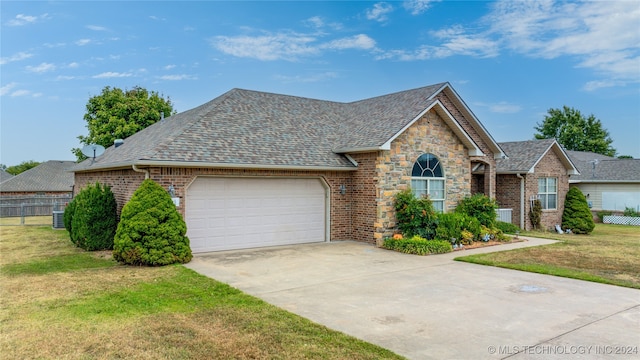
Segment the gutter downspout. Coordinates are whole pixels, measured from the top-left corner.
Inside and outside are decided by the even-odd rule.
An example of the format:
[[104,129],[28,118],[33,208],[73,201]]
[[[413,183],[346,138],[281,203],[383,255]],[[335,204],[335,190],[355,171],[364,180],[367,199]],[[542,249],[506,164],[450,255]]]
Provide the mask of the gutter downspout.
[[519,173],[515,174],[520,180],[520,228],[525,231],[524,224],[525,226],[524,221],[525,203],[524,198],[525,200],[525,182],[524,184],[525,178]]
[[148,179],[149,179],[149,170],[145,169],[139,169],[134,163],[132,166],[132,169],[136,172],[144,173],[145,175],[145,180]]

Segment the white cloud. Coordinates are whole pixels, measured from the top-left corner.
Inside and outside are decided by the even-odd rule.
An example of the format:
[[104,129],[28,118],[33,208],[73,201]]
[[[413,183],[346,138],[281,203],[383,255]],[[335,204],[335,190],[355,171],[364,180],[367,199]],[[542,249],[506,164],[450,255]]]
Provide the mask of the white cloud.
[[475,106],[488,108],[490,112],[497,113],[509,114],[521,112],[522,108],[520,105],[512,104],[505,101],[492,104],[488,104],[480,102],[473,103]]
[[492,112],[497,113],[508,113],[506,114],[516,113],[520,112],[522,108],[518,105],[512,104],[505,102],[499,102],[501,103],[494,104],[489,106],[489,110]]
[[277,75],[275,77],[276,80],[281,81],[285,83],[307,83],[318,82],[337,78],[340,76],[335,72],[322,72],[324,73],[319,73],[306,76],[298,76],[300,75],[295,76]]
[[11,93],[10,96],[13,97],[26,96],[32,93],[28,90],[20,89],[22,90],[17,90]]
[[27,66],[26,69],[27,71],[37,73],[42,73],[55,70],[56,68],[55,64],[49,63],[44,63],[44,62],[36,66]]
[[244,35],[236,36],[220,36],[210,39],[211,45],[224,53],[238,57],[254,58],[260,60],[269,61],[278,60],[295,61],[302,57],[321,54],[325,50],[343,50],[347,49],[364,50],[371,50],[375,48],[375,40],[364,34],[360,34],[348,37],[322,42],[318,39],[322,34],[306,34],[284,32],[280,33],[253,36]]
[[80,65],[76,62],[72,62],[68,64],[65,66],[68,68],[78,68],[79,66]]
[[359,34],[354,36],[335,40],[329,42],[320,46],[323,48],[339,50],[346,49],[373,49],[376,44],[375,40],[364,34]]
[[17,86],[17,83],[13,82],[10,83],[4,86],[0,87],[0,95],[3,96],[7,94],[16,86]]
[[77,78],[74,76],[62,75],[60,75],[56,77],[56,81],[59,81],[72,80]]
[[159,76],[158,78],[162,80],[174,81],[183,80],[195,80],[199,79],[196,76],[184,74],[175,74],[173,75],[167,75]]
[[261,60],[288,60],[292,61],[296,59],[300,56],[305,56],[318,53],[318,49],[311,44],[317,39],[312,36],[301,34],[292,34],[280,33],[257,36],[244,36],[246,35],[232,37],[226,36],[217,36],[212,41],[212,45],[219,50],[227,54],[239,57],[255,58]]
[[109,29],[107,28],[102,26],[94,25],[87,25],[86,28],[87,28],[94,31],[106,31]]
[[21,14],[16,15],[15,18],[12,19],[6,22],[7,27],[8,26],[23,26],[28,24],[32,24],[38,21],[38,20],[50,18],[49,17],[47,13],[38,16],[34,16]]
[[4,65],[5,64],[12,62],[19,61],[26,59],[27,59],[33,56],[33,54],[24,52],[20,52],[8,57],[4,57],[0,58],[0,64]]
[[134,75],[131,73],[108,72],[104,72],[97,75],[92,76],[92,78],[115,78],[130,77]]
[[495,4],[490,14],[485,20],[490,26],[490,33],[502,41],[504,47],[530,57],[550,59],[569,56],[575,59],[578,66],[595,70],[600,75],[611,79],[607,81],[597,81],[585,86],[586,90],[600,87],[593,85],[599,83],[614,83],[640,82],[640,71],[638,71],[638,60],[640,56],[640,31],[637,31],[640,20],[640,5],[633,1],[591,1],[574,3],[547,0],[538,2],[528,1],[524,2],[502,1]]
[[92,42],[90,41],[92,40],[84,38],[86,39],[81,39],[76,41],[75,44],[79,46],[84,46]]
[[393,6],[387,3],[383,2],[378,3],[374,4],[373,8],[366,10],[366,19],[372,20],[380,22],[384,22],[388,19],[387,14],[393,11]]
[[412,15],[419,15],[425,12],[431,7],[433,3],[441,1],[442,0],[408,0],[403,2],[403,7],[411,12]]
[[165,66],[164,67],[165,70],[169,70],[174,68],[177,66],[173,64],[170,64]]

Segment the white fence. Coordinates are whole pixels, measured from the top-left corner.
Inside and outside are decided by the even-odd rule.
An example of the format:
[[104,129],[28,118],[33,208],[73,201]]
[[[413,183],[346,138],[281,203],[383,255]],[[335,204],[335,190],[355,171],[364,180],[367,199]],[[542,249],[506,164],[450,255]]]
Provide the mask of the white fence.
[[512,209],[506,208],[501,208],[503,209],[498,209],[496,210],[497,214],[497,220],[503,222],[512,223]]
[[640,217],[619,216],[613,215],[609,215],[611,216],[604,216],[603,219],[603,223],[610,224],[631,225],[640,226]]

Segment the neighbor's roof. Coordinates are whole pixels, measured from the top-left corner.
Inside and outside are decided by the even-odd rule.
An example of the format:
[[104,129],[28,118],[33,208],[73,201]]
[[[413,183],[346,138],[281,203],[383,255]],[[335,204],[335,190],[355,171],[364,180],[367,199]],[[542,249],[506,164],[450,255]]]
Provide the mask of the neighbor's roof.
[[613,182],[622,183],[626,183],[631,182],[636,183],[640,183],[640,159],[619,159],[591,152],[567,151],[570,157],[578,168],[581,174],[570,178],[570,183],[609,183]]
[[9,179],[13,177],[14,175],[9,173],[2,169],[0,169],[0,182],[2,182]]
[[262,168],[282,168],[351,170],[356,166],[342,154],[388,148],[390,142],[432,107],[447,121],[472,154],[480,155],[482,151],[455,121],[435,96],[442,91],[455,98],[454,103],[463,105],[470,123],[489,145],[495,154],[503,152],[446,82],[434,85],[349,103],[343,103],[238,89],[234,89],[198,107],[172,116],[152,125],[128,138],[117,148],[110,146],[101,157],[83,162],[72,169],[77,172],[137,165],[158,166],[184,166]]
[[74,183],[74,175],[68,170],[77,163],[73,161],[62,161],[52,160],[43,163],[37,166],[19,174],[5,181],[0,184],[0,192],[70,192]]
[[555,139],[544,139],[540,140],[533,140],[513,142],[504,142],[499,144],[506,154],[507,158],[496,160],[496,172],[500,174],[531,173],[535,172],[535,167],[549,151],[554,151],[567,170],[568,175],[573,175],[578,174],[578,170],[573,163],[563,148],[559,145]]

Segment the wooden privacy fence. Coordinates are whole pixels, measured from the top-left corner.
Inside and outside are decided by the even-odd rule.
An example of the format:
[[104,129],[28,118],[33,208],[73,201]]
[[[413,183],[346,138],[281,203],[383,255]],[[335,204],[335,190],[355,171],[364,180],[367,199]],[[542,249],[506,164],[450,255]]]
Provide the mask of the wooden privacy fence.
[[24,219],[27,217],[48,216],[52,216],[54,211],[63,211],[66,206],[72,199],[71,195],[58,196],[37,195],[29,196],[6,196],[0,197],[0,218],[21,218],[20,224],[25,224]]

